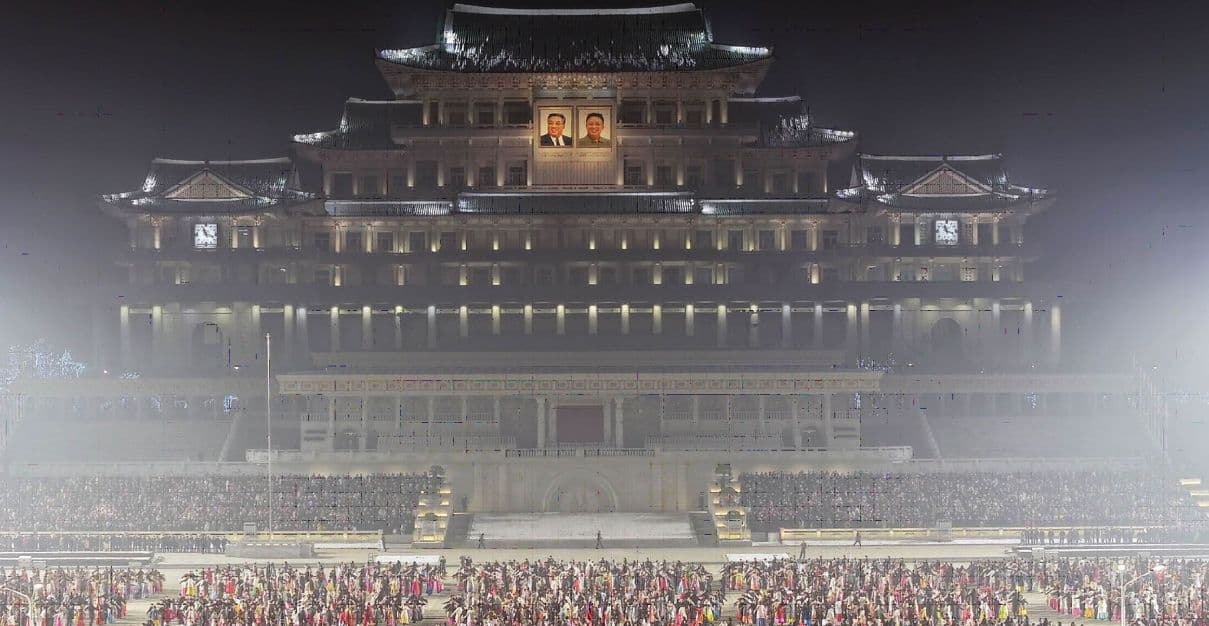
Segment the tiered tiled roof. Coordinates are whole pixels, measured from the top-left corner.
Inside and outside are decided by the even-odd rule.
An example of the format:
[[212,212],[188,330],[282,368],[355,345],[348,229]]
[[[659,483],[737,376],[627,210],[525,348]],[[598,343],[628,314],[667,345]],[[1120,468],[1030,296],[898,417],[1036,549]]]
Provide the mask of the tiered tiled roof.
[[346,101],[339,126],[336,130],[294,135],[293,141],[322,148],[375,150],[385,150],[398,148],[391,136],[391,128],[397,126],[420,126],[422,118],[422,103],[408,100],[386,101],[373,101],[351,98]]
[[515,73],[662,71],[707,70],[735,66],[772,57],[767,48],[716,45],[702,11],[690,2],[672,5],[632,9],[503,9],[457,4],[447,11],[442,40],[433,46],[379,51],[379,59],[414,68],[445,71]]
[[947,156],[903,156],[859,155],[850,187],[837,191],[837,198],[852,202],[869,202],[896,209],[936,212],[962,212],[1006,210],[1016,205],[1038,203],[1052,199],[1047,190],[1026,187],[1010,183],[1000,154]]
[[740,125],[747,124],[759,127],[758,145],[769,147],[802,147],[855,141],[856,135],[851,131],[837,130],[815,126],[804,105],[799,96],[774,98],[732,98],[728,103],[728,123]]
[[288,157],[234,161],[201,161],[158,158],[154,160],[140,190],[102,195],[102,203],[111,208],[150,213],[239,213],[269,210],[312,200],[314,195],[300,190],[293,162]]

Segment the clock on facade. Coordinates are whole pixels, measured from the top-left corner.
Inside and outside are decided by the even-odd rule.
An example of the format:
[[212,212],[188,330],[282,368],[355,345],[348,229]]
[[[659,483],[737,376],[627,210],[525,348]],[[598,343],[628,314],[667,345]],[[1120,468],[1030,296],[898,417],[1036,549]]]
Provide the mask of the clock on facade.
[[935,220],[935,230],[934,235],[935,243],[939,245],[954,245],[958,243],[958,231],[959,225],[958,220],[952,219]]
[[200,223],[194,225],[194,247],[197,249],[215,249],[218,245],[218,228],[216,223]]

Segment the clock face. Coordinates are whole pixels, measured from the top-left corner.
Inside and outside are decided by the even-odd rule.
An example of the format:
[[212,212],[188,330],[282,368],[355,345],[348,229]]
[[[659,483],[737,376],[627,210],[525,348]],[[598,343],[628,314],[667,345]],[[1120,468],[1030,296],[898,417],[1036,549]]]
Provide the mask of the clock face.
[[940,245],[954,245],[958,243],[958,221],[951,219],[935,220],[935,242]]
[[218,242],[218,231],[217,224],[211,223],[202,223],[194,225],[194,247],[197,249],[212,249],[217,248]]

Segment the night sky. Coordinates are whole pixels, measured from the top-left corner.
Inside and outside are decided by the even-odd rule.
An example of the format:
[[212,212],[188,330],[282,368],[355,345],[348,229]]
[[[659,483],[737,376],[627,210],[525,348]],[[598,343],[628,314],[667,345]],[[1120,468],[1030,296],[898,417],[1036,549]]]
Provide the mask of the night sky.
[[[1123,351],[1150,345],[1167,360],[1198,351],[1183,333],[1207,303],[1203,294],[1209,132],[1209,44],[1195,3],[897,3],[890,8],[861,2],[744,2],[705,2],[718,43],[772,45],[778,58],[760,95],[803,94],[820,124],[859,131],[862,151],[877,153],[1005,153],[1015,182],[1054,189],[1061,197],[1049,214],[1034,220],[1026,236],[1043,239],[1052,254],[1031,273],[1068,285],[1073,300],[1064,319],[1072,364],[1083,347],[1120,345]],[[349,8],[344,2],[304,3],[145,2],[36,3],[36,8],[6,8],[0,29],[4,58],[0,69],[0,313],[0,346],[42,335],[61,345],[83,347],[77,313],[51,311],[65,295],[105,279],[106,258],[124,246],[124,229],[94,207],[97,194],[138,188],[151,158],[256,158],[286,154],[291,133],[335,128],[345,97],[389,98],[372,61],[375,48],[425,45],[435,41],[444,4],[403,0]],[[482,1],[493,6],[567,6],[563,3]]]

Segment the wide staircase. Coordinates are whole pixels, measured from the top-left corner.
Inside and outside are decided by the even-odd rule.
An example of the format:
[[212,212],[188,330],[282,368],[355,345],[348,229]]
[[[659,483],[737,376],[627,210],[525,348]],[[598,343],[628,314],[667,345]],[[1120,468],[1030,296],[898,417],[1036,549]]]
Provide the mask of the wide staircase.
[[717,530],[715,524],[714,518],[709,511],[698,511],[689,513],[690,524],[699,546],[718,546],[718,541]]
[[474,515],[470,513],[454,513],[446,531],[445,542],[445,547],[470,547],[475,543],[469,539],[469,532],[473,522]]

